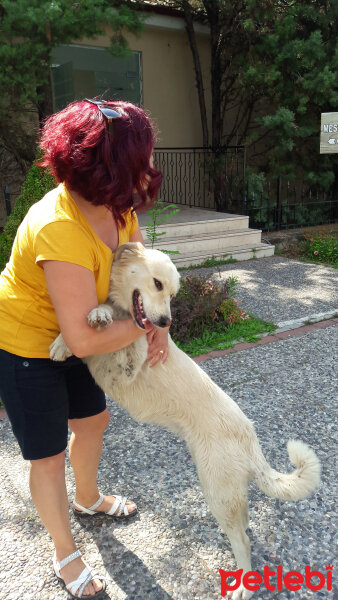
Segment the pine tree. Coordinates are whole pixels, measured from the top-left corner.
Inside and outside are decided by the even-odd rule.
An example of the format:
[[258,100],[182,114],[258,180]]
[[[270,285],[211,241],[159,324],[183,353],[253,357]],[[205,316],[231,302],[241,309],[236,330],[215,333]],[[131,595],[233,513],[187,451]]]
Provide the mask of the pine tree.
[[40,123],[52,110],[50,76],[51,52],[53,48],[63,44],[73,43],[83,37],[92,38],[101,33],[107,25],[111,30],[110,51],[115,54],[120,54],[126,51],[127,45],[122,31],[140,32],[142,28],[142,19],[139,13],[127,6],[125,2],[110,0],[81,0],[77,1],[65,0],[1,0],[0,6],[0,168],[7,155],[16,161],[20,174],[26,174],[35,157],[37,133],[36,127],[27,128],[23,124],[37,113]]
[[[259,165],[265,173],[274,176],[281,174],[293,176],[300,172],[313,184],[326,188],[334,186],[338,178],[336,159],[334,155],[319,156],[320,113],[337,110],[338,100],[337,81],[338,63],[337,27],[338,17],[338,3],[326,0],[239,0],[165,0],[157,2],[180,10],[185,22],[195,65],[196,81],[200,102],[204,144],[216,148],[245,144],[249,161]],[[212,107],[211,136],[205,127],[206,114],[203,105],[204,88],[210,84],[202,80],[194,29],[196,20],[206,24],[210,32],[210,48]],[[225,209],[221,188],[218,200],[219,208]]]

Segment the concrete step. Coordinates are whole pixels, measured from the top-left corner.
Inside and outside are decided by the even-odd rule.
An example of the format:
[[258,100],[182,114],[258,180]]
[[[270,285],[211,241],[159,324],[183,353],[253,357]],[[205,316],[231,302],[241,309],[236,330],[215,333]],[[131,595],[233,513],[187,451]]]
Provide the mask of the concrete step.
[[[168,222],[156,227],[156,233],[166,233],[158,238],[153,247],[161,250],[178,251],[179,253],[170,256],[179,267],[200,264],[209,258],[221,260],[232,258],[239,261],[274,255],[274,246],[261,242],[261,230],[249,229],[249,218],[245,216],[227,213],[220,213],[210,210],[180,206],[179,212],[171,216]],[[152,221],[148,213],[140,213],[139,222],[147,247],[152,247],[146,236],[146,223]]]
[[[189,253],[190,254],[197,252],[218,252],[227,251],[233,247],[247,246],[256,247],[261,241],[261,231],[252,229],[242,229],[238,230],[233,230],[225,232],[212,232],[202,235],[189,235],[181,237],[170,238],[167,231],[165,236],[160,237],[153,245],[155,249],[178,251],[183,254]],[[151,246],[150,242],[146,241],[146,246]]]
[[182,253],[170,256],[175,265],[180,268],[195,265],[199,265],[203,263],[208,259],[223,260],[233,259],[237,261],[243,261],[253,259],[257,259],[274,255],[274,246],[269,244],[259,243],[255,247],[242,245],[244,246],[230,247],[227,252],[221,251],[213,251],[211,252],[199,251],[188,253]]
[[[199,214],[199,220],[175,222],[166,223],[157,227],[155,232],[159,233],[166,232],[166,238],[176,238],[188,236],[198,236],[213,233],[220,233],[247,229],[249,225],[249,217],[238,215],[226,215],[221,218],[212,219],[209,212],[204,211],[208,217],[207,219],[203,220]],[[146,239],[146,228],[143,224],[144,220],[139,218],[141,230]],[[210,213],[214,215],[220,213]]]

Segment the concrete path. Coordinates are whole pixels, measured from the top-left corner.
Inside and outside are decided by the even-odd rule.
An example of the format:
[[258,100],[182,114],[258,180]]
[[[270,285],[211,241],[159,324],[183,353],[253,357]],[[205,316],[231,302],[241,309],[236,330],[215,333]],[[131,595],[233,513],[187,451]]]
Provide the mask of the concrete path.
[[238,282],[236,297],[242,304],[242,308],[258,317],[277,323],[292,320],[305,319],[313,315],[324,314],[329,318],[338,311],[338,271],[332,268],[303,262],[277,256],[246,261],[210,268],[199,269],[190,271],[186,270],[181,273],[184,275],[201,273],[211,276],[215,279],[220,278],[235,277]]
[[[117,523],[101,516],[82,522],[71,516],[74,535],[88,562],[108,577],[107,598],[119,600],[221,600],[219,569],[229,570],[235,567],[229,543],[210,514],[202,496],[194,465],[183,443],[170,433],[156,427],[136,423],[110,400],[112,419],[106,435],[100,471],[100,489],[125,493],[138,502],[139,516],[128,523]],[[253,569],[258,570],[267,564],[273,571],[281,564],[284,571],[296,570],[303,573],[306,564],[326,575],[325,564],[335,564],[333,541],[336,497],[334,465],[337,386],[337,327],[332,323],[319,329],[303,330],[302,335],[288,337],[209,360],[200,364],[220,386],[236,400],[255,425],[265,456],[272,466],[282,471],[291,470],[285,446],[289,438],[299,438],[310,444],[318,454],[323,470],[321,487],[312,497],[297,503],[277,501],[266,496],[254,486],[250,486],[250,529]],[[29,496],[28,481],[28,465],[21,459],[7,420],[0,421],[0,507],[0,600],[61,600],[67,597],[53,576],[51,567],[52,545],[37,517]],[[240,281],[237,297],[241,299],[243,309],[276,322],[335,310],[337,271],[275,257],[220,267],[222,273],[236,275]],[[325,588],[312,592],[303,585],[301,591],[267,591],[264,587],[253,596],[257,600],[296,598],[300,600],[334,598],[333,592]],[[70,498],[75,490],[72,474],[67,463],[67,480]]]

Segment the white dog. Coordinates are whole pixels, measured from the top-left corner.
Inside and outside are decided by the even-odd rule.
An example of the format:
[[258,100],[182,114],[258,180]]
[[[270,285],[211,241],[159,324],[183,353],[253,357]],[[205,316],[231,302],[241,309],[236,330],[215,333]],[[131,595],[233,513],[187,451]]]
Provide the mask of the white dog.
[[[303,499],[318,486],[320,479],[320,464],[315,454],[304,442],[292,440],[288,442],[288,451],[291,462],[297,466],[291,474],[279,473],[269,466],[263,455],[252,424],[235,402],[214,383],[203,370],[170,340],[167,360],[150,368],[147,359],[147,341],[144,335],[128,347],[113,353],[88,357],[84,359],[96,381],[106,394],[123,406],[136,420],[154,423],[169,428],[184,438],[195,462],[205,497],[210,509],[223,531],[228,535],[238,566],[244,573],[251,570],[250,545],[245,531],[248,526],[248,512],[247,489],[249,480],[254,480],[262,491],[273,497],[289,500]],[[129,243],[120,247],[116,253],[112,269],[108,302],[91,311],[87,320],[92,327],[109,326],[113,319],[122,320],[132,316],[139,327],[144,328],[145,318],[162,327],[170,322],[170,297],[176,294],[179,286],[179,275],[171,260],[161,251],[146,249],[139,243]],[[51,359],[63,360],[70,354],[60,334],[51,347]],[[247,600],[253,594],[241,585],[232,595],[233,600]]]

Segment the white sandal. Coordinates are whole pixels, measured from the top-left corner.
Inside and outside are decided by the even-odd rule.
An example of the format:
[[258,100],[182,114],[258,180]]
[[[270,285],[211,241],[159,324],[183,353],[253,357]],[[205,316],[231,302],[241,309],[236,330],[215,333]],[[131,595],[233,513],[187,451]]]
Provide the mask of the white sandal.
[[[96,598],[105,592],[106,584],[104,577],[99,575],[86,566],[82,571],[77,579],[67,584],[65,582],[61,576],[60,571],[63,568],[72,561],[81,556],[81,552],[77,550],[57,563],[56,552],[54,553],[53,562],[54,571],[56,576],[73,598],[78,599],[84,598],[89,599]],[[92,595],[83,596],[83,593],[87,585],[94,579],[98,579],[102,582],[103,586],[101,590]]]
[[79,504],[74,500],[73,505],[74,513],[78,516],[84,516],[84,517],[96,515],[108,515],[116,519],[123,519],[128,518],[134,516],[137,512],[137,508],[130,513],[127,506],[126,507],[127,497],[115,496],[115,500],[112,506],[109,511],[96,511],[96,510],[104,500],[104,495],[100,493],[99,498],[95,504],[88,508],[83,506]]

